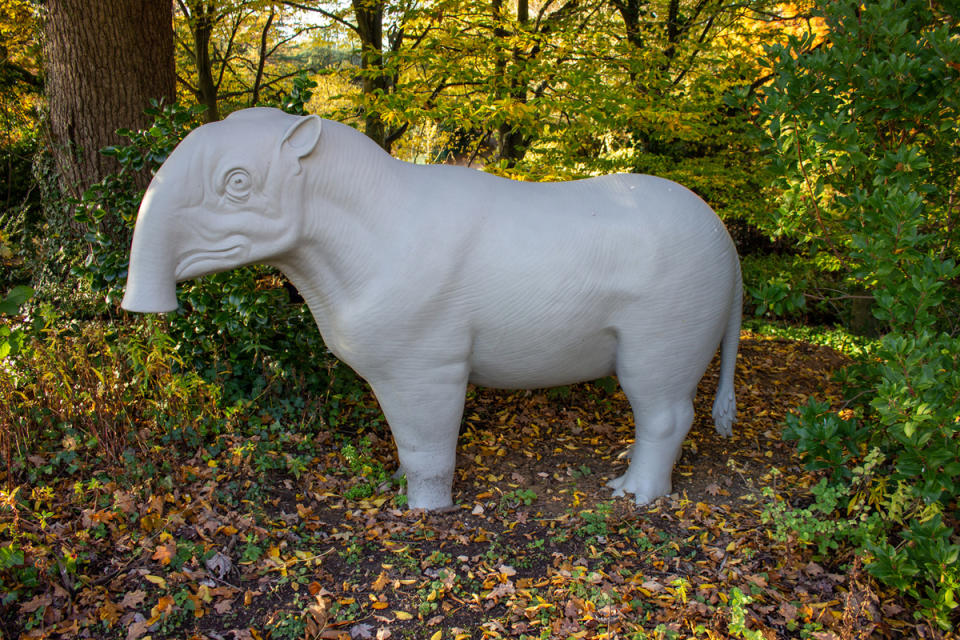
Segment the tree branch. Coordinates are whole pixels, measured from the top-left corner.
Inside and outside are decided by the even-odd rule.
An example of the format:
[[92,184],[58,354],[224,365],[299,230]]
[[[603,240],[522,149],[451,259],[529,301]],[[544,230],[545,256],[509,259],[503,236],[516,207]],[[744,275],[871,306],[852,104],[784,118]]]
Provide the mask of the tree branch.
[[216,88],[218,92],[222,84],[226,70],[228,66],[236,37],[239,31],[241,25],[253,12],[246,14],[238,13],[232,27],[226,48],[222,56],[220,70],[216,84]]
[[318,13],[338,23],[356,33],[359,34],[359,27],[348,22],[342,17],[317,7],[313,7],[305,5],[299,2],[295,2],[291,0],[282,0],[283,5],[302,10]]
[[177,81],[184,85],[189,91],[195,95],[199,93],[199,89],[194,86],[184,77],[176,73]]
[[259,56],[253,89],[253,93],[250,104],[255,105],[259,100],[259,96],[260,88],[263,77],[265,63],[268,53],[267,54],[268,37],[269,31],[275,17],[275,11],[271,10],[261,34],[261,39],[259,52]]
[[43,82],[40,76],[32,73],[23,67],[11,62],[4,61],[0,63],[0,84],[5,87],[8,87],[18,83],[27,85],[33,89],[38,90],[43,89]]

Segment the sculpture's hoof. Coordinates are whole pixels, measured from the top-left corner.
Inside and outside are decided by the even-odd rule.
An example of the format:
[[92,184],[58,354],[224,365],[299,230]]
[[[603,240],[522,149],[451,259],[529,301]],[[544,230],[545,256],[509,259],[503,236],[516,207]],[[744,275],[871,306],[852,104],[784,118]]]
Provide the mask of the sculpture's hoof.
[[644,486],[646,483],[631,480],[628,476],[630,474],[625,474],[607,482],[607,486],[613,490],[613,497],[625,497],[627,493],[633,494],[635,505],[642,506],[651,503],[661,497],[670,493],[671,487],[669,484],[661,491],[654,490],[649,487]]
[[732,426],[735,420],[736,410],[735,397],[731,394],[718,395],[713,406],[712,415],[716,431],[720,435],[729,437],[733,434]]
[[731,437],[733,434],[732,424],[733,426],[733,420],[731,416],[721,415],[714,414],[714,423],[716,432],[720,435],[726,437]]

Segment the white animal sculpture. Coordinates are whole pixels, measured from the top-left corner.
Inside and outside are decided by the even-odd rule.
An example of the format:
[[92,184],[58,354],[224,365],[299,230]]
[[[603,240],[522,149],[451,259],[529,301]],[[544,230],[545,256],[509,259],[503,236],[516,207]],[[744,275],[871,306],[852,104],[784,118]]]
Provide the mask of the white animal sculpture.
[[457,441],[467,383],[503,388],[542,388],[595,379],[615,373],[634,410],[636,438],[626,474],[608,483],[617,496],[629,491],[639,505],[671,492],[671,471],[693,419],[696,387],[718,346],[723,345],[719,384],[713,408],[715,429],[729,436],[735,415],[734,371],[739,339],[742,289],[737,251],[720,220],[699,197],[676,183],[645,175],[616,175],[562,183],[522,183],[459,167],[414,165],[394,159],[360,133],[339,123],[267,109],[247,109],[193,131],[161,166],[144,196],[136,224],[123,307],[134,312],[163,312],[177,309],[176,282],[253,263],[266,263],[280,269],[303,295],[330,350],[369,382],[389,423],[408,484],[409,507],[435,509],[450,506]]

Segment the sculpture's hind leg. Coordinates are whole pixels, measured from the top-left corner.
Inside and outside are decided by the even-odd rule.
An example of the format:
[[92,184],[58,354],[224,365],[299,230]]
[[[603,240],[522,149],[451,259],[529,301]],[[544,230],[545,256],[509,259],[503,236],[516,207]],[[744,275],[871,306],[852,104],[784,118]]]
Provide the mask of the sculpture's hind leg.
[[693,419],[693,407],[690,400],[652,409],[634,409],[636,427],[636,440],[632,448],[630,464],[625,474],[609,482],[608,486],[613,488],[616,496],[632,493],[637,504],[645,504],[671,492],[672,484],[672,469]]
[[694,412],[691,390],[671,388],[664,384],[651,385],[650,381],[622,369],[618,374],[620,383],[632,406],[635,423],[635,441],[631,450],[631,459],[626,473],[608,483],[616,496],[632,493],[637,504],[645,504],[671,492],[672,484],[672,468],[679,455],[682,444],[693,422]]

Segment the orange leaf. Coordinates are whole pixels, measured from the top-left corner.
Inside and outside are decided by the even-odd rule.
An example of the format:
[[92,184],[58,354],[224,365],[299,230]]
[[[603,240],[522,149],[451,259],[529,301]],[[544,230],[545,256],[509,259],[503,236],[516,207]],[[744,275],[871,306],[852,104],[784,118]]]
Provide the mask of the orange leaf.
[[386,576],[384,572],[381,572],[377,578],[371,586],[372,589],[377,592],[381,591],[389,584],[389,580]]
[[175,542],[171,541],[166,544],[157,546],[152,558],[153,560],[157,560],[164,566],[169,565],[176,552],[176,547]]
[[168,615],[173,609],[175,602],[172,596],[167,595],[160,598],[156,606],[151,609],[151,624]]
[[194,618],[203,618],[205,611],[202,600],[196,595],[188,594],[187,597],[193,604],[194,610]]

